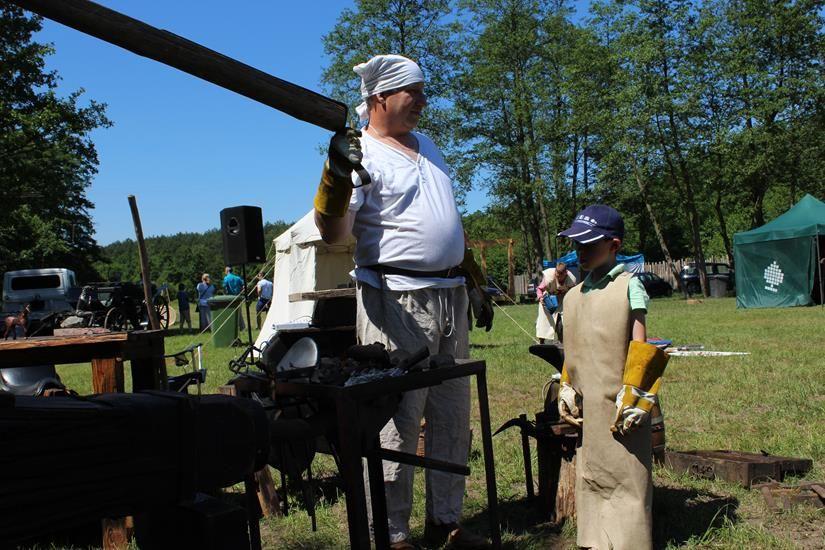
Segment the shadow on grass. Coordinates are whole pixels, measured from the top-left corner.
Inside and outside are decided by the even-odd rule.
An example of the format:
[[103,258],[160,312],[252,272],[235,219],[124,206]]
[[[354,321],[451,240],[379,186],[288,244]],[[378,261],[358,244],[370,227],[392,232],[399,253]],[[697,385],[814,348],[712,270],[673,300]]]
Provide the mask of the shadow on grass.
[[490,349],[504,347],[508,344],[486,343],[471,343],[469,347],[472,349]]
[[[499,501],[498,510],[502,533],[503,542],[502,547],[507,549],[538,548],[566,548],[570,542],[563,535],[560,527],[549,523],[546,518],[540,514],[537,506],[529,502],[524,498]],[[462,525],[475,533],[485,536],[489,536],[489,518],[486,509],[462,520]]]
[[676,546],[684,543],[693,537],[700,537],[712,527],[720,527],[727,521],[738,522],[737,511],[739,501],[731,496],[718,495],[710,492],[687,488],[680,488],[669,486],[655,486],[653,498],[653,536],[654,548],[664,548],[669,545]]

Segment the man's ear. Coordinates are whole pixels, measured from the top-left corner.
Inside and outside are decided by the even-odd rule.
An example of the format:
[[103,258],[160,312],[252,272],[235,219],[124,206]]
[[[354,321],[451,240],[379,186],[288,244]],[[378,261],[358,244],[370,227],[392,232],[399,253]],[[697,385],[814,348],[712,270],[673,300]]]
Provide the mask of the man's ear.
[[611,251],[618,253],[618,252],[621,248],[622,242],[622,240],[618,238],[613,238],[611,241]]

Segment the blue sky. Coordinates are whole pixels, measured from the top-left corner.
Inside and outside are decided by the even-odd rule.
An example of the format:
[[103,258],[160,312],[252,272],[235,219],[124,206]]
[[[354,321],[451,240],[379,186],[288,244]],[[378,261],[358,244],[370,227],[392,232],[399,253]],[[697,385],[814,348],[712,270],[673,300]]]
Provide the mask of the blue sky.
[[[204,230],[217,227],[221,208],[243,204],[262,206],[265,220],[296,220],[309,210],[323,162],[317,147],[328,140],[329,133],[229,91],[46,19],[36,40],[53,43],[57,52],[47,60],[48,68],[57,70],[62,77],[61,94],[83,87],[87,91],[84,97],[108,104],[107,114],[115,126],[93,133],[100,160],[99,171],[87,195],[95,204],[93,215],[97,239],[102,244],[133,237],[126,196],[133,193],[138,199],[145,235],[159,235]],[[218,2],[214,0],[141,1],[97,0],[108,7],[190,39],[281,78],[320,92],[320,79],[325,60],[321,39],[333,26],[341,10],[353,4],[348,0]],[[487,204],[483,191],[473,191],[467,199],[467,210],[473,211]]]

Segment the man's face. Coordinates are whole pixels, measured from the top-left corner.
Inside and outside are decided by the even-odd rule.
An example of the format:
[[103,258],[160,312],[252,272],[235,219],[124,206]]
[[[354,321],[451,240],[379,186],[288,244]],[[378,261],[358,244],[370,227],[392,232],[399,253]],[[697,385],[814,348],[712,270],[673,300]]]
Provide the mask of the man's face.
[[602,239],[587,244],[577,243],[575,245],[580,265],[585,271],[590,271],[603,265],[609,261],[617,253],[621,243],[619,239],[614,238],[612,239]]
[[558,280],[564,280],[566,277],[567,273],[567,269],[566,267],[556,268],[556,276]]
[[418,83],[406,87],[388,94],[384,96],[385,100],[384,106],[386,110],[387,119],[391,121],[402,130],[409,131],[413,130],[418,124],[422,111],[427,104],[427,100],[424,90],[424,83]]
[[227,267],[226,269],[225,267],[225,273],[227,276],[230,272],[231,274],[231,269]]

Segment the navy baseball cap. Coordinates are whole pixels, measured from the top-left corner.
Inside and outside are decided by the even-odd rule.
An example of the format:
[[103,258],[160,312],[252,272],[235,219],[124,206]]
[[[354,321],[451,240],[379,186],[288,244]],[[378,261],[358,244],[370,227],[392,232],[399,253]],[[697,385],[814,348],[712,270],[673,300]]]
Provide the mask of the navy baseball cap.
[[624,239],[624,223],[622,217],[617,210],[609,206],[597,204],[588,206],[579,212],[576,216],[569,229],[561,232],[557,235],[567,237],[581,244],[585,244],[605,238]]

